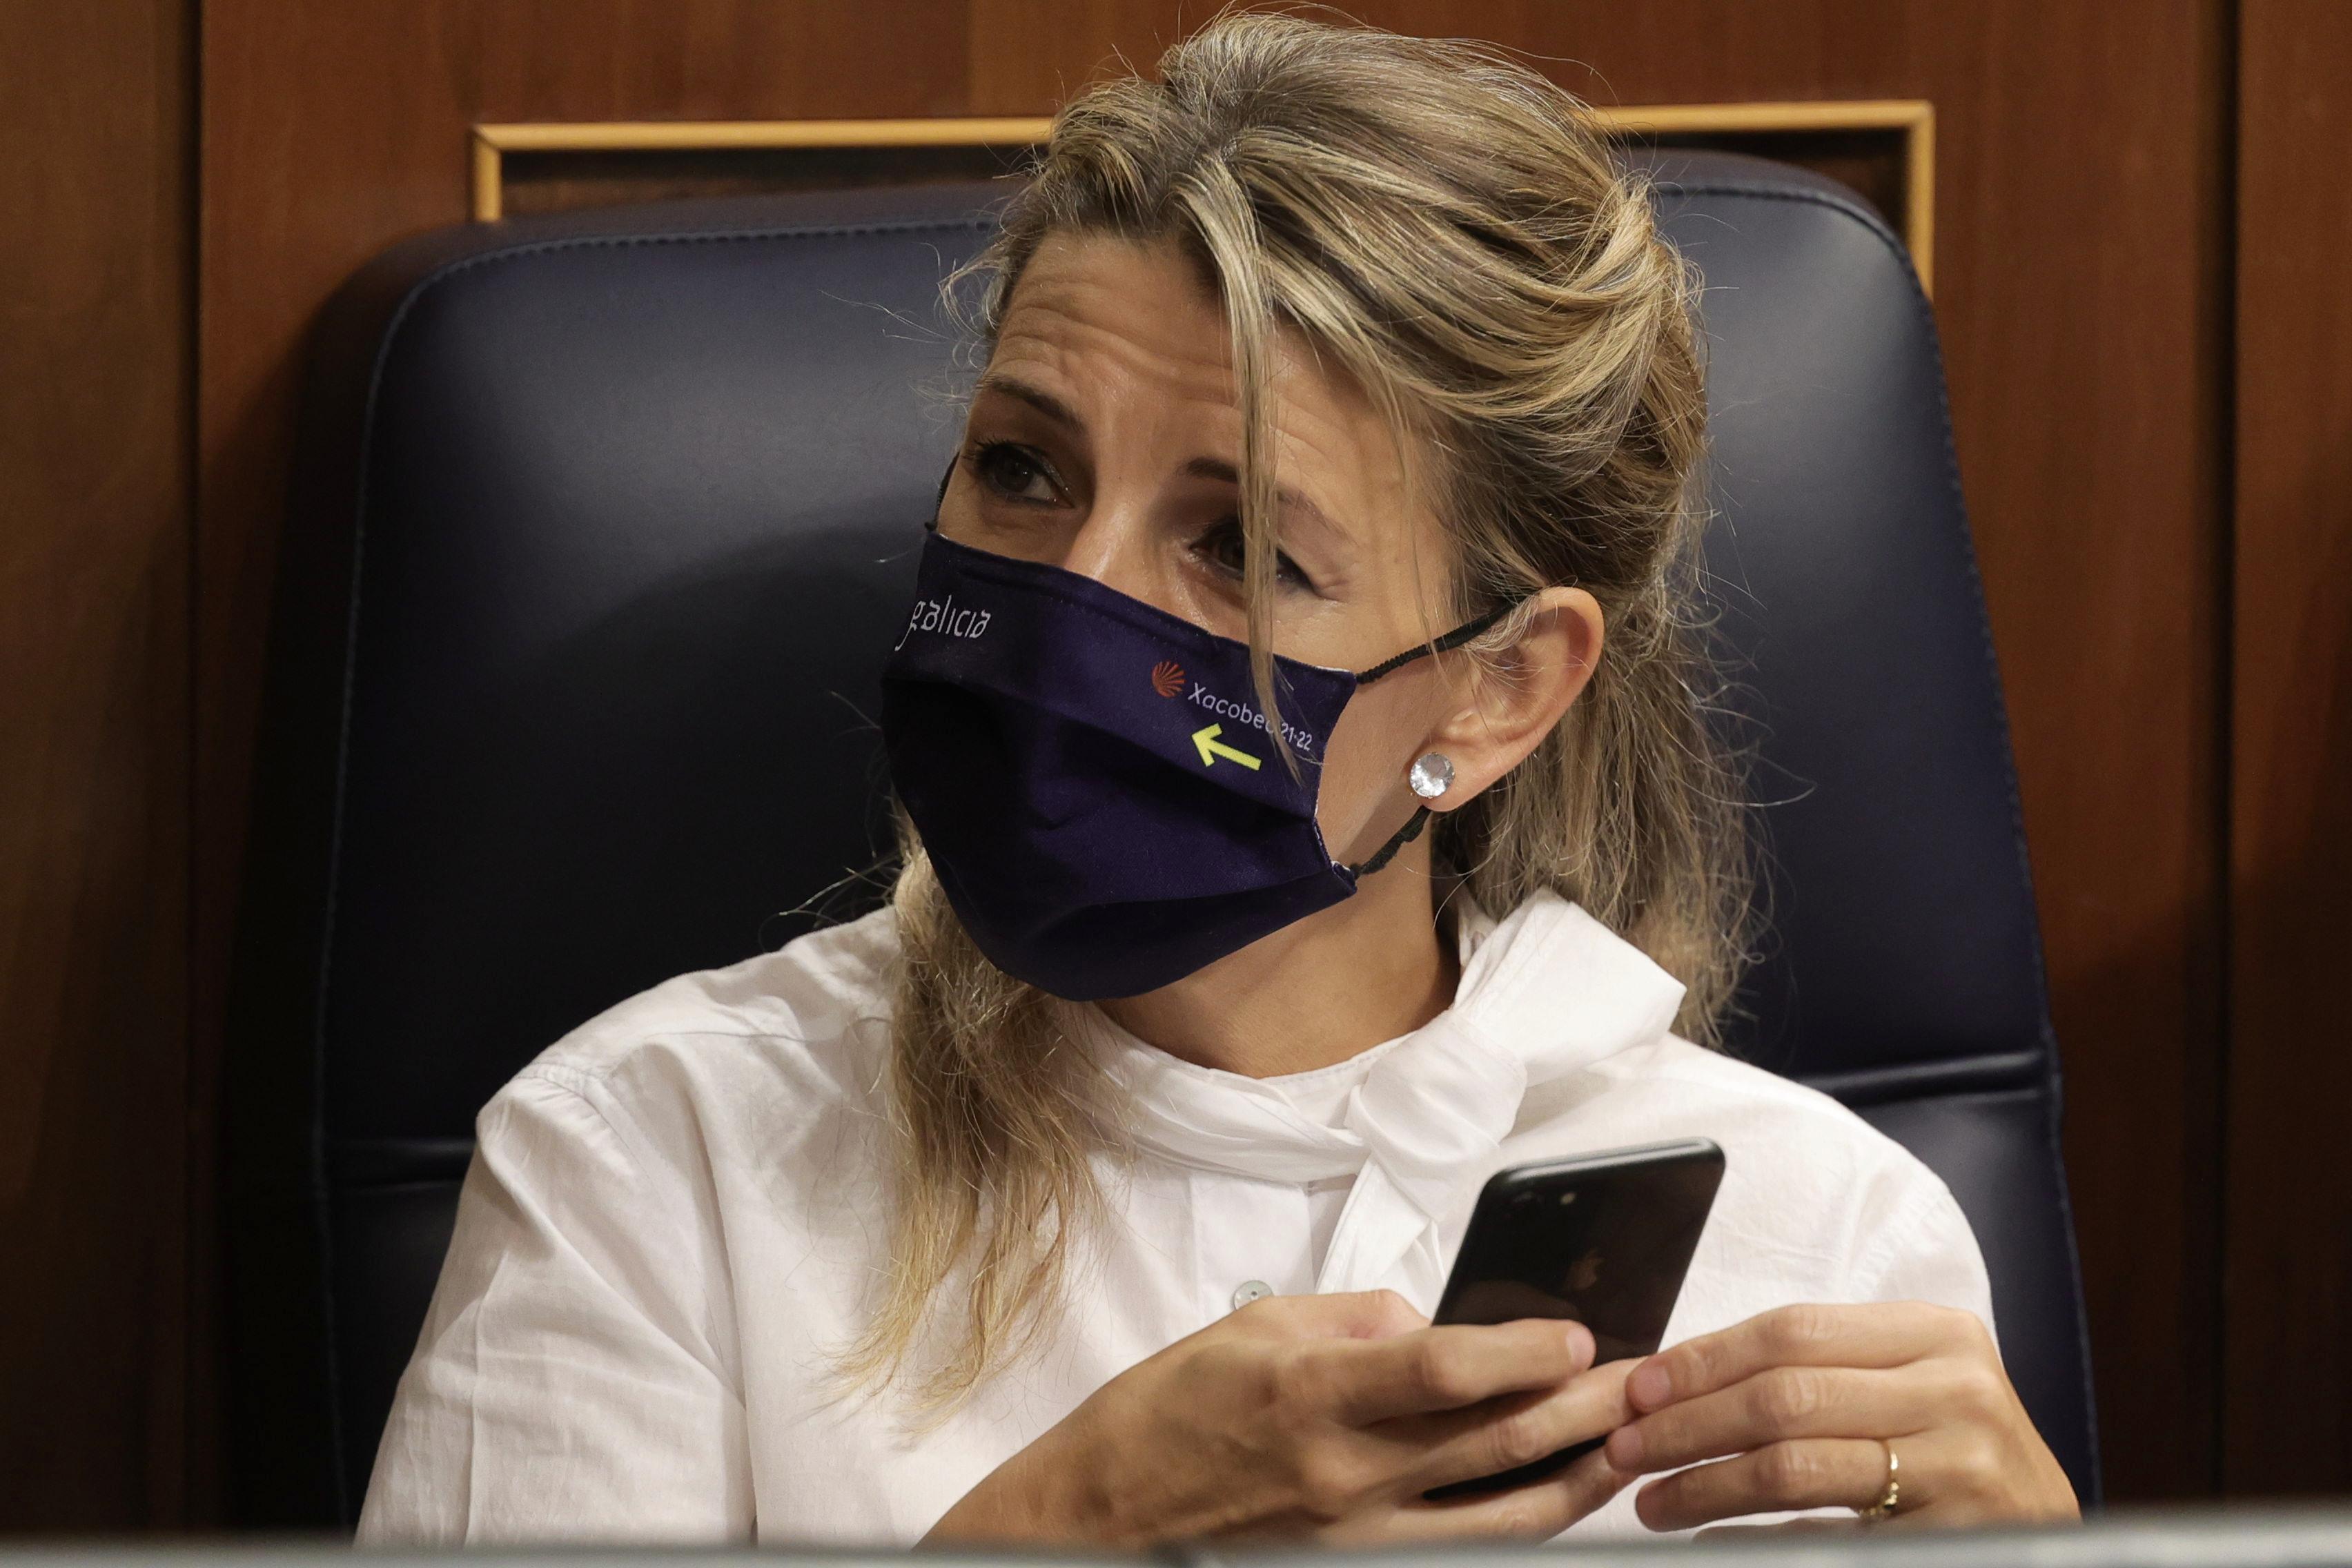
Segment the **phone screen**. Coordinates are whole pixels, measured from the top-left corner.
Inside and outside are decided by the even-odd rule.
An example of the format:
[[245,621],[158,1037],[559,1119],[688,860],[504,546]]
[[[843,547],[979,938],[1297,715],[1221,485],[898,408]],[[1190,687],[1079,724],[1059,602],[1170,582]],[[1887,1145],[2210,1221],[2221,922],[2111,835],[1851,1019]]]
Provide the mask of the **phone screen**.
[[[1722,1177],[1725,1157],[1715,1142],[1701,1138],[1513,1167],[1494,1175],[1483,1189],[1433,1321],[1488,1324],[1529,1318],[1571,1319],[1584,1323],[1595,1335],[1595,1364],[1648,1355],[1659,1348]],[[1551,1473],[1601,1445],[1598,1438],[1498,1476],[1449,1484],[1424,1494],[1434,1499],[1519,1485]]]

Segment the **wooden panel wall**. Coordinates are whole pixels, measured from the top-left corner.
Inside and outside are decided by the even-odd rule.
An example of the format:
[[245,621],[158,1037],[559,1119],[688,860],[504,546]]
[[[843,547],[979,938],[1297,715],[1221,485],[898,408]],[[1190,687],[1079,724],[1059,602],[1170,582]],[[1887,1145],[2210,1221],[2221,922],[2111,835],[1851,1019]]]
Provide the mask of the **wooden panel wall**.
[[[2352,1482],[2341,1328],[2352,1287],[2345,1181],[2280,1132],[2322,1129],[2349,1087],[2325,985],[2347,924],[2333,893],[2352,847],[2328,792],[2352,753],[2345,661],[2349,339],[2345,9],[2332,0],[1358,0],[1366,20],[1414,32],[1475,34],[1533,51],[1570,88],[1607,102],[1925,97],[1938,110],[1937,300],[1965,477],[2008,693],[2072,1103],[2068,1136],[2116,1498]],[[224,1002],[261,660],[304,330],[335,283],[386,243],[467,215],[467,130],[473,121],[1040,114],[1120,52],[1142,65],[1178,33],[1177,0],[892,0],[852,7],[736,0],[95,0],[0,11],[0,364],[39,366],[0,390],[0,1527],[166,1524],[219,1517],[210,1174]]]
[[2231,767],[2231,1020],[2226,1229],[2226,1488],[2242,1493],[2342,1491],[2352,1479],[2352,1187],[2340,1170],[2352,1098],[2352,1038],[2337,988],[2352,936],[2352,7],[2329,0],[2248,0],[2242,30],[2235,342],[2235,553]]
[[[1536,52],[1575,91],[1627,103],[1812,98],[1930,98],[1938,111],[1938,295],[1960,450],[2004,671],[2074,1112],[2069,1132],[2116,1496],[2181,1495],[2212,1484],[2217,1398],[2214,1162],[2218,1142],[2222,471],[2225,13],[2218,0],[1953,6],[1942,0],[1648,0],[1641,6],[1551,0],[1367,0],[1365,19],[1407,31],[1474,33]],[[206,14],[198,884],[210,937],[233,886],[245,760],[297,344],[308,316],[336,279],[395,235],[464,216],[463,134],[469,121],[1041,113],[1118,54],[1146,63],[1178,33],[1170,0],[975,0],[962,7],[785,7],[719,0],[652,10],[605,0],[572,6],[558,30],[534,7],[466,0],[366,0],[294,11],[261,0],[211,0]],[[215,951],[202,945],[200,984],[217,973]]]
[[192,1154],[186,1026],[189,531],[189,11],[177,0],[92,0],[70,6],[0,5],[0,1525],[103,1529],[189,1518],[184,1410],[192,1385],[191,1345],[210,1332],[190,1299]]

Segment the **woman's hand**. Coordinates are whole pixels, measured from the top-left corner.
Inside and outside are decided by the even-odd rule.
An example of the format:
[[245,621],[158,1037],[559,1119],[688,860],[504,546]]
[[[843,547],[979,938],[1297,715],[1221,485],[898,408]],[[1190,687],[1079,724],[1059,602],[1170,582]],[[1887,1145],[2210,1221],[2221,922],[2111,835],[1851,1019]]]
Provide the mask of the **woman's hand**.
[[1351,1543],[1474,1537],[1549,1538],[1600,1506],[1625,1483],[1595,1451],[1550,1478],[1506,1491],[1428,1503],[1420,1494],[1447,1482],[1494,1474],[1603,1434],[1633,1415],[1622,1389],[1631,1361],[1591,1370],[1593,1340],[1580,1325],[1550,1320],[1433,1328],[1392,1291],[1270,1298],[1245,1306],[1113,1378],[1063,1421],[982,1480],[939,1521],[925,1542],[1014,1541],[1128,1548],[1206,1536],[1284,1538]]
[[2037,1433],[2002,1369],[1992,1339],[1978,1318],[1965,1310],[1906,1302],[1784,1307],[1672,1347],[1635,1365],[1627,1383],[1628,1398],[1641,1416],[1612,1434],[1602,1452],[1627,1477],[1678,1468],[1638,1492],[1635,1511],[1653,1530],[1675,1530],[1759,1511],[1873,1504],[1885,1488],[1888,1444],[1899,1458],[1897,1507],[1885,1523],[1943,1525],[2072,1521],[2080,1517],[2077,1500],[2063,1470]]

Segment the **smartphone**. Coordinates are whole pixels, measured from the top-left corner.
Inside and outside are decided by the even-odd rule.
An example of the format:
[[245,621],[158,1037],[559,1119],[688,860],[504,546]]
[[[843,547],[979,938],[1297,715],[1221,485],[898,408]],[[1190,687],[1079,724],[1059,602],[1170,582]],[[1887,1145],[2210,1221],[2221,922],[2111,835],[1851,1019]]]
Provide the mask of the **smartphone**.
[[[1709,1139],[1694,1139],[1609,1151],[1511,1167],[1494,1174],[1481,1191],[1433,1322],[1491,1324],[1528,1318],[1569,1319],[1583,1322],[1595,1337],[1595,1364],[1653,1354],[1659,1347],[1721,1180],[1725,1161],[1721,1149]],[[1595,1437],[1509,1471],[1447,1484],[1423,1493],[1432,1500],[1520,1486],[1557,1472],[1606,1440]]]

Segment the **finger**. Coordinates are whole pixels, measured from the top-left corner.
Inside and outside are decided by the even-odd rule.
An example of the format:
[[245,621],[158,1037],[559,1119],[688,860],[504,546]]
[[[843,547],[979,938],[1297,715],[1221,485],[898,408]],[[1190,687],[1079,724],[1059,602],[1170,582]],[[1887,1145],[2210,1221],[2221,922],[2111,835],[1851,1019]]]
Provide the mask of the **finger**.
[[1359,1539],[1369,1542],[1428,1542],[1479,1538],[1542,1541],[1556,1536],[1610,1500],[1629,1480],[1611,1470],[1597,1452],[1573,1464],[1556,1476],[1503,1491],[1436,1502],[1417,1500],[1394,1510]]
[[1885,1446],[1874,1439],[1811,1438],[1775,1443],[1749,1453],[1675,1472],[1646,1484],[1637,1495],[1635,1508],[1642,1523],[1654,1531],[1678,1530],[1759,1512],[1826,1507],[1864,1508],[1883,1492],[1887,1468]]
[[1727,1388],[1687,1397],[1640,1416],[1611,1433],[1606,1449],[1612,1466],[1629,1473],[1654,1473],[1791,1438],[1836,1436],[1885,1438],[1906,1436],[1919,1429],[1918,1411],[1941,1407],[1924,1382],[1932,1375],[1915,1366],[1889,1370],[1783,1365],[1766,1369]]
[[1374,1290],[1266,1297],[1238,1310],[1220,1321],[1255,1331],[1271,1331],[1283,1337],[1349,1340],[1381,1340],[1426,1328],[1429,1321],[1395,1290]]
[[[1396,1435],[1421,1450],[1404,1478],[1416,1493],[1453,1482],[1493,1476],[1546,1458],[1573,1445],[1603,1436],[1633,1415],[1623,1392],[1624,1380],[1633,1363],[1618,1362],[1583,1372],[1555,1391],[1496,1400],[1478,1407],[1426,1416],[1393,1426]],[[1597,1452],[1576,1463],[1606,1459]]]
[[1808,1303],[1774,1309],[1713,1333],[1695,1337],[1648,1358],[1634,1373],[1629,1390],[1637,1408],[1648,1412],[1674,1401],[1727,1387],[1768,1367],[1790,1365],[1838,1365],[1885,1368],[1922,1358],[1948,1342],[1955,1331],[1954,1310],[1912,1302],[1843,1305]]
[[1525,1320],[1505,1324],[1438,1326],[1377,1341],[1316,1344],[1303,1352],[1302,1370],[1321,1384],[1321,1401],[1340,1423],[1360,1427],[1392,1418],[1473,1405],[1501,1395],[1563,1384],[1588,1367],[1594,1349],[1591,1332],[1581,1324],[1553,1320]]

